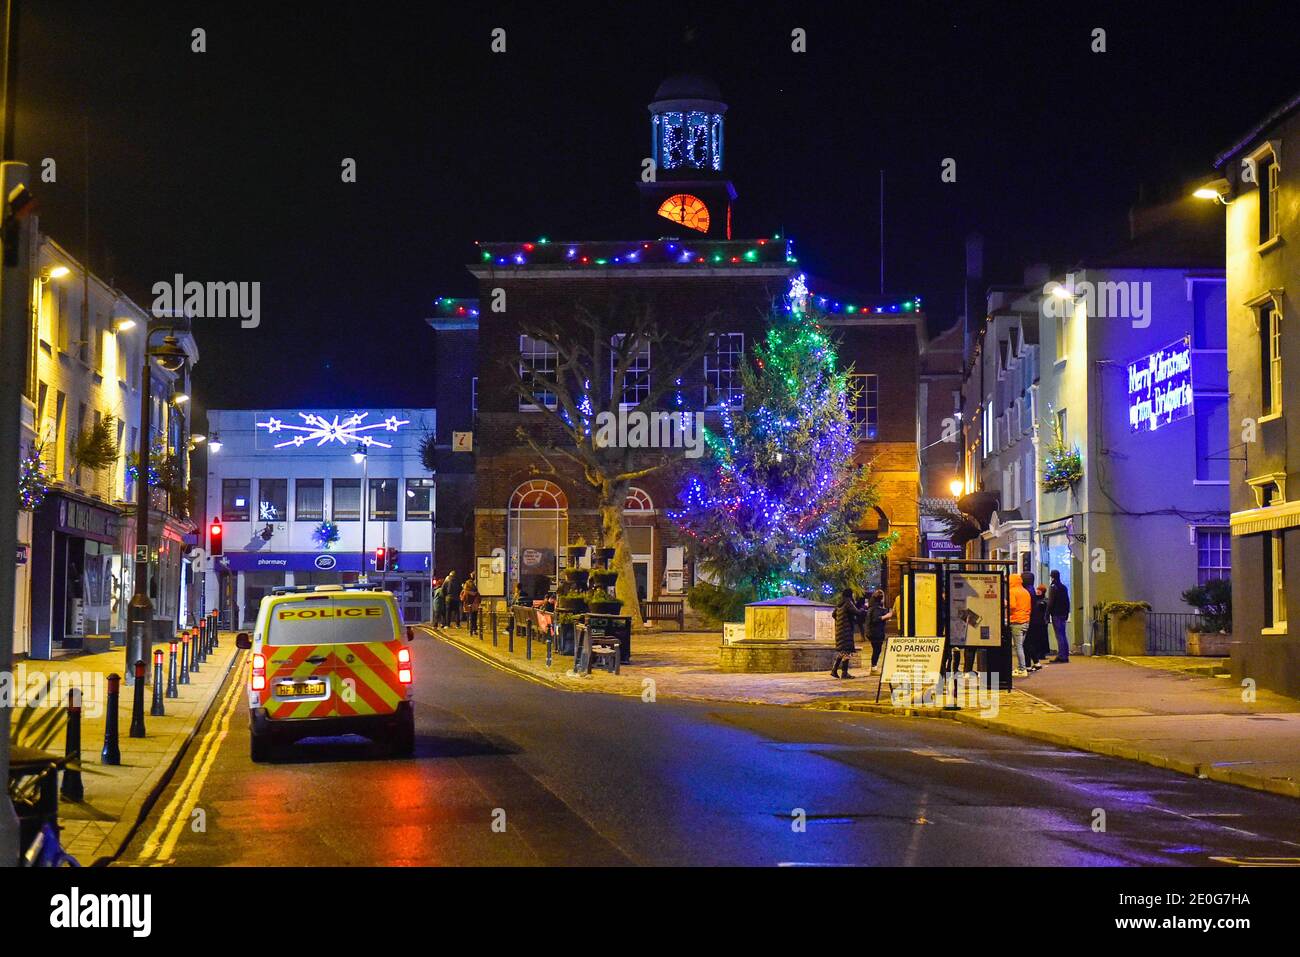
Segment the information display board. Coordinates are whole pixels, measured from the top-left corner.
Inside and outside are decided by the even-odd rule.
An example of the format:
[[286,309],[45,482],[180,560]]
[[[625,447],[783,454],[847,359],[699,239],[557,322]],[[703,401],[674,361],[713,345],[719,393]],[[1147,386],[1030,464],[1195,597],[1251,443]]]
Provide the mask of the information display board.
[[995,573],[952,571],[949,580],[949,619],[951,645],[959,647],[998,647],[1002,642],[1002,575]]

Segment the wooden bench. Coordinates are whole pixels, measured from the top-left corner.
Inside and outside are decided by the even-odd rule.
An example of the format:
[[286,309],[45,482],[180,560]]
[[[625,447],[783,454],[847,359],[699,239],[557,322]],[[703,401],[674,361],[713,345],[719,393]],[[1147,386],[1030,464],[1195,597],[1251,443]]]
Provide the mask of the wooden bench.
[[652,601],[644,600],[640,602],[641,616],[643,621],[648,623],[652,621],[676,621],[680,631],[684,630],[684,601]]

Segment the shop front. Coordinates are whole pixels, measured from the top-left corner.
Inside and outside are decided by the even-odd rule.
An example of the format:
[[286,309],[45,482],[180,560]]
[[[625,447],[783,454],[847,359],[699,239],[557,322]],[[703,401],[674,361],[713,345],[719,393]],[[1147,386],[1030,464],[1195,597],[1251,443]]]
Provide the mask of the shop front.
[[[224,622],[237,622],[240,628],[253,625],[262,598],[278,587],[355,583],[361,572],[361,555],[357,552],[231,552],[215,560],[221,616]],[[428,554],[400,556],[398,569],[384,572],[376,571],[373,553],[368,553],[366,562],[369,581],[374,587],[394,592],[405,622],[424,621],[430,618]]]
[[111,506],[55,489],[33,513],[29,561],[31,596],[30,657],[46,661],[61,653],[83,650],[108,650],[116,616],[122,605],[121,554],[117,541],[121,512]]

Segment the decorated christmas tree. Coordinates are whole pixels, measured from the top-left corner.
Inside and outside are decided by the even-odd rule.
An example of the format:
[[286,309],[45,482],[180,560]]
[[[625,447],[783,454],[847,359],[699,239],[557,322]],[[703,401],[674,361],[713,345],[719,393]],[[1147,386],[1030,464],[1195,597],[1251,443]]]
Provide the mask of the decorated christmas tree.
[[723,404],[720,430],[707,432],[708,453],[702,468],[687,477],[680,495],[682,506],[668,514],[690,536],[698,567],[717,584],[701,587],[691,595],[692,604],[716,618],[734,618],[743,602],[793,593],[822,598],[848,586],[861,590],[873,575],[892,538],[870,543],[856,534],[866,511],[878,500],[868,469],[854,462],[858,436],[851,414],[850,370],[839,367],[835,344],[812,310],[802,275],[793,280],[786,300],[772,311],[765,337],[755,344],[752,361],[740,364],[743,407],[732,409]]

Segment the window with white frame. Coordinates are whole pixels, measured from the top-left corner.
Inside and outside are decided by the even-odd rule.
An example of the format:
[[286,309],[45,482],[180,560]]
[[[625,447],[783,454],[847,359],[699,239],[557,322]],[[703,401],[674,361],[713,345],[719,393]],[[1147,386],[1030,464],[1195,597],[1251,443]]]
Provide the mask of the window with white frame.
[[1067,343],[1068,321],[1068,310],[1073,308],[1072,302],[1067,300],[1066,304],[1058,307],[1066,313],[1059,316],[1055,319],[1055,360],[1059,362],[1065,360],[1068,354]]
[[1285,535],[1283,530],[1274,530],[1265,535],[1266,584],[1267,582],[1266,607],[1267,611],[1266,620],[1272,630],[1285,632],[1287,628],[1285,573]]
[[[532,401],[520,396],[519,407],[521,411],[537,410],[543,406],[554,410],[557,406],[557,399],[554,391],[545,387],[544,382],[554,381],[558,365],[558,353],[550,343],[525,335],[519,335],[520,374],[526,386],[531,382]],[[541,378],[542,382],[537,382],[534,376]]]
[[1256,165],[1259,199],[1258,219],[1259,223],[1259,242],[1263,244],[1277,237],[1279,232],[1278,214],[1279,198],[1279,167],[1275,156],[1271,151],[1257,160]]
[[714,336],[714,340],[704,356],[705,403],[707,408],[741,408],[743,401],[740,373],[744,350],[744,333],[719,333]]
[[[631,354],[621,385],[620,403],[625,406],[632,407],[639,405],[650,393],[650,368],[651,362],[650,343],[642,339],[637,345],[636,351]],[[619,352],[625,339],[625,334],[618,334],[611,338],[610,369],[610,384],[611,392],[619,386],[616,381],[619,362],[621,357]]]
[[1282,410],[1282,315],[1277,303],[1271,300],[1259,308],[1261,371],[1261,395],[1262,415],[1279,415]]
[[879,403],[878,375],[874,374],[852,374],[848,383],[849,396],[848,413],[855,437],[861,439],[876,440],[878,433]]
[[1229,528],[1219,527],[1197,528],[1196,535],[1198,570],[1198,584],[1203,585],[1212,580],[1227,579],[1231,578],[1231,537]]

